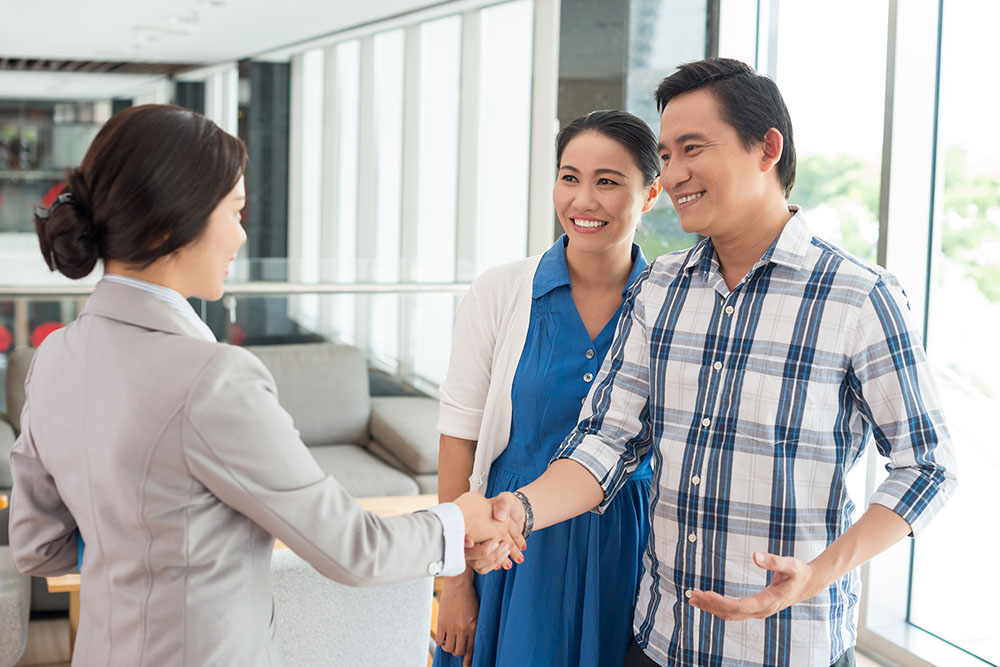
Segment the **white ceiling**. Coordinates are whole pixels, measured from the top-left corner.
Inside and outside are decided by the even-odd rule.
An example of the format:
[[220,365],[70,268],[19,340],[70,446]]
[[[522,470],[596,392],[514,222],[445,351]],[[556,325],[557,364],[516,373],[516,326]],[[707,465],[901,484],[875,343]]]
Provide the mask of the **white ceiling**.
[[163,78],[149,75],[60,72],[0,71],[0,99],[7,97],[32,100],[98,100],[129,96],[134,92],[150,85]]
[[167,3],[141,0],[11,0],[4,3],[0,25],[0,58],[16,58],[184,63],[210,64],[247,57],[305,40],[432,5],[440,4],[441,0],[216,0],[171,0]]

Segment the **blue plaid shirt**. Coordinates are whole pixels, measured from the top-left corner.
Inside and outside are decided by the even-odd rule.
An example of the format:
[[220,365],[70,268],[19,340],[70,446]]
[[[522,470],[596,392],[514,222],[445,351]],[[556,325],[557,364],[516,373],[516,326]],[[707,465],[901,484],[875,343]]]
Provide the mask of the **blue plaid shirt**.
[[797,212],[771,247],[733,290],[727,288],[710,238],[683,252],[660,257],[643,272],[626,299],[613,345],[592,388],[577,428],[566,438],[557,458],[570,458],[590,469],[606,491],[602,511],[650,447],[652,451],[651,531],[634,619],[637,640],[650,656],[665,665],[829,665],[855,642],[860,582],[856,571],[835,582],[825,592],[766,619],[725,622],[686,604],[686,593],[694,587],[736,597],[754,595],[767,585],[769,577],[751,561],[756,549],[811,561],[850,526],[853,506],[845,485],[845,474],[860,460],[870,433],[887,463],[888,476],[871,499],[903,516],[916,534],[942,506],[955,485],[951,445],[924,350],[896,278],[813,236]]

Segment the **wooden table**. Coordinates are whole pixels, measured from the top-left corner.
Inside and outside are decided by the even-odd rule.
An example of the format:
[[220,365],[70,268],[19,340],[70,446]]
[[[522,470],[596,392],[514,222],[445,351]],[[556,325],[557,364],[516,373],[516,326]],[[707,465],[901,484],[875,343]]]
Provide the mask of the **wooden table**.
[[[389,516],[414,512],[437,504],[437,496],[433,494],[410,496],[394,496],[359,498],[358,501],[364,509],[375,512],[382,516]],[[49,592],[69,592],[69,639],[71,656],[79,623],[80,601],[80,574],[75,573],[46,578]],[[289,548],[283,542],[275,539],[275,550]],[[6,507],[7,497],[0,495],[0,509]]]

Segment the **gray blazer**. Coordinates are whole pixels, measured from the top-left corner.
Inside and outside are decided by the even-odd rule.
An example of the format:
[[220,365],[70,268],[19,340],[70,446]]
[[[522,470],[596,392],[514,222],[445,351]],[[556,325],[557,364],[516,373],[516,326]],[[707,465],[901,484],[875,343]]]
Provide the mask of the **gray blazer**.
[[87,545],[82,566],[81,612],[73,665],[280,665],[280,649],[275,634],[270,579],[271,554],[275,535],[327,577],[351,585],[393,582],[427,575],[444,558],[441,520],[427,512],[384,519],[365,511],[315,462],[277,398],[273,379],[261,362],[247,350],[205,340],[187,319],[154,296],[128,286],[102,281],[75,322],[49,336],[35,355],[27,380],[21,433],[10,455],[13,484],[9,540],[17,568],[34,575],[57,575],[77,570],[77,527]]

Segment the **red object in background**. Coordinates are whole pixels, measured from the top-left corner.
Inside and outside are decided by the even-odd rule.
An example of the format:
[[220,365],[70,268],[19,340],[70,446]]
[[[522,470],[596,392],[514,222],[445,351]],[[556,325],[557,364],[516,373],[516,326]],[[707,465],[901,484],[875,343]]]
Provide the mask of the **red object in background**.
[[64,182],[60,182],[48,190],[42,198],[41,205],[44,208],[49,208],[54,202],[65,187],[68,184]]
[[37,326],[31,333],[29,339],[31,346],[37,349],[48,335],[64,326],[61,322],[47,322]]
[[0,324],[0,353],[6,352],[10,346],[13,340],[11,335],[8,329],[4,326]]
[[248,336],[239,324],[233,324],[230,329],[230,339],[232,344],[241,347]]

